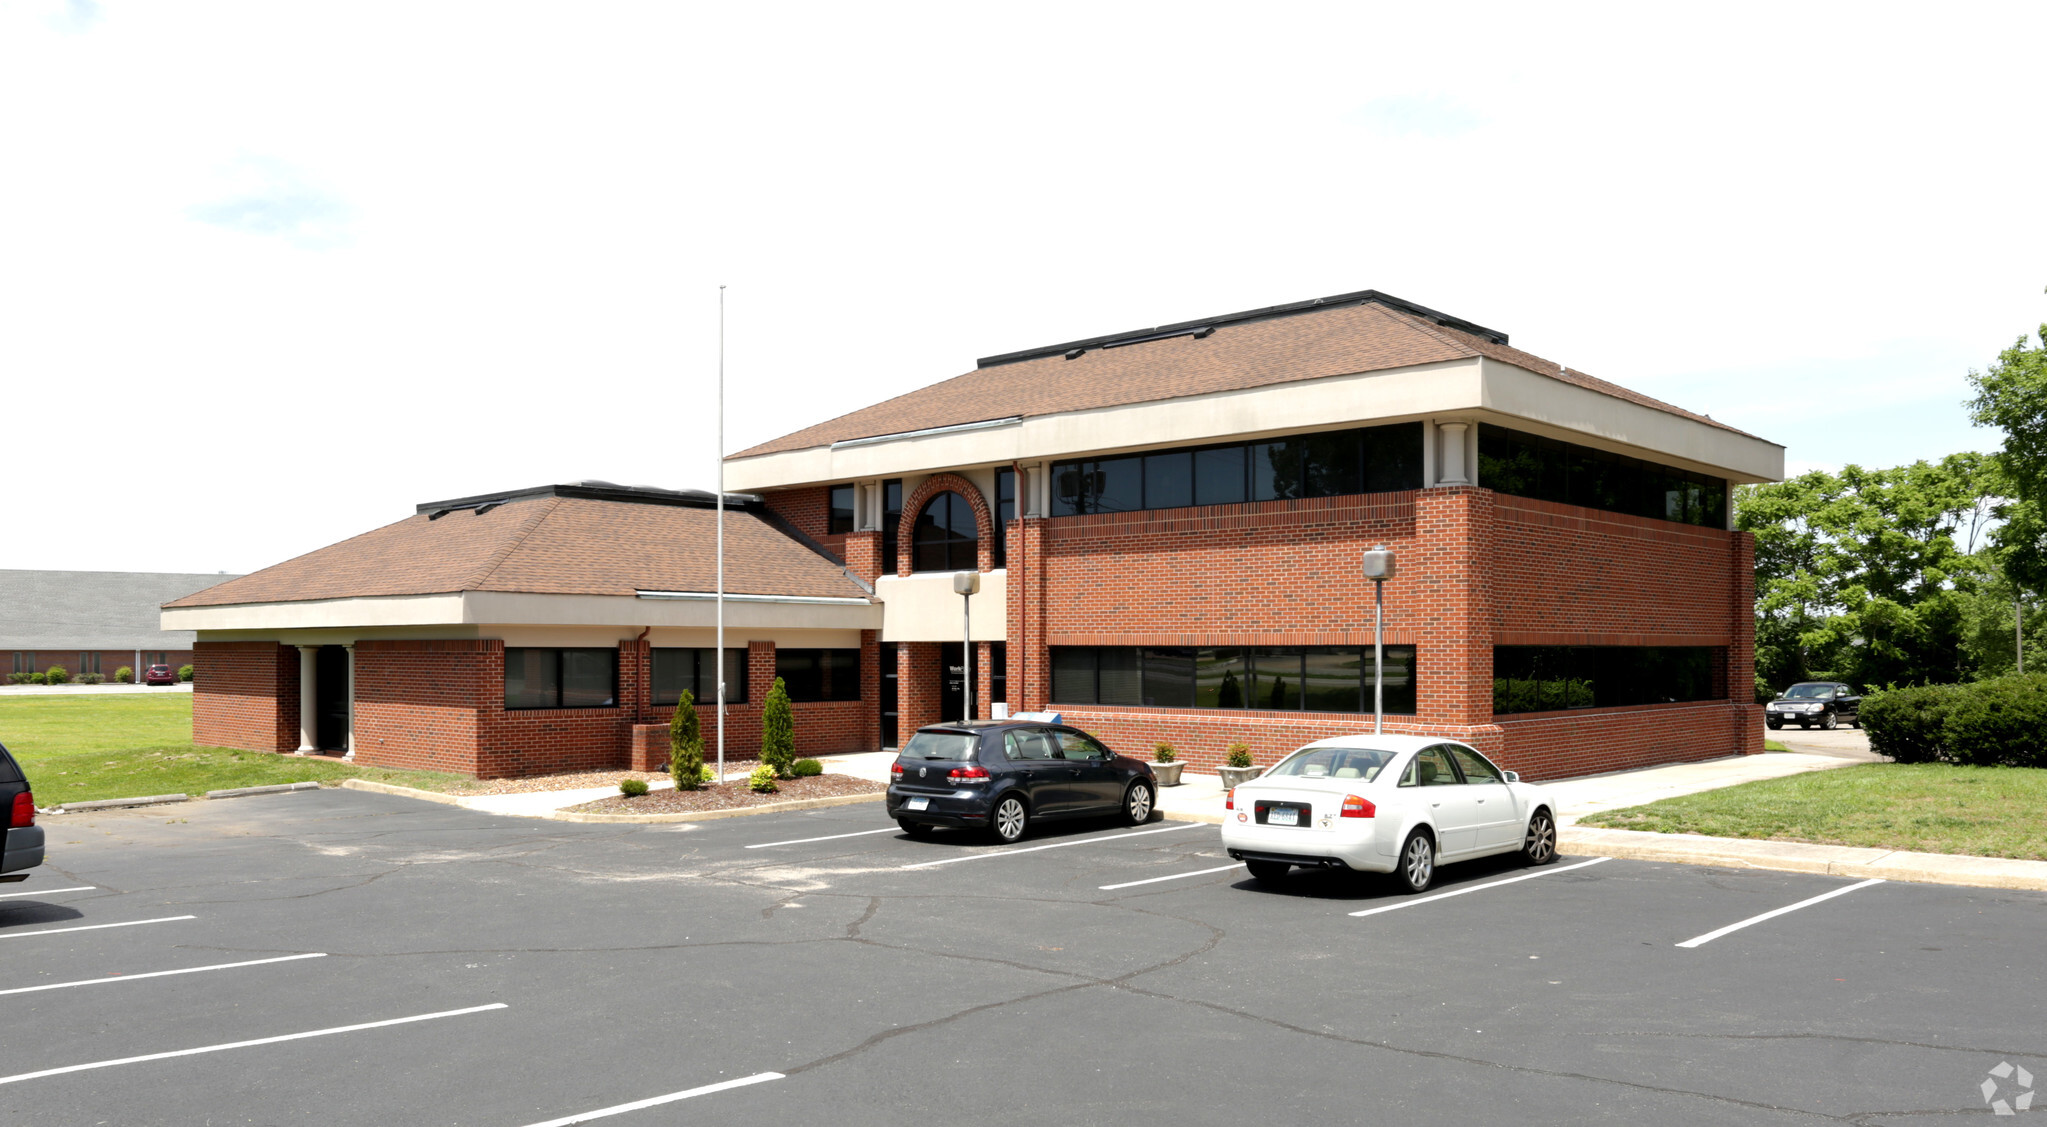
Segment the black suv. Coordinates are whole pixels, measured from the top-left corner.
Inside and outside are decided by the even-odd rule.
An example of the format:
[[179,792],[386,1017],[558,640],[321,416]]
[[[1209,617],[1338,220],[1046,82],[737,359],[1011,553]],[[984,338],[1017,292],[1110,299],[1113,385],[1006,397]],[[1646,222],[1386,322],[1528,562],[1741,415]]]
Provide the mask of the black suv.
[[44,831],[34,823],[35,806],[28,782],[19,767],[4,746],[0,746],[0,828],[0,864],[0,882],[24,881],[29,875],[26,870],[42,864],[44,857]]
[[1089,735],[1063,725],[1013,721],[970,721],[919,729],[895,761],[886,800],[888,813],[913,837],[925,836],[935,826],[986,828],[1002,843],[1018,841],[1034,820],[1119,814],[1133,826],[1149,820],[1155,806],[1157,782],[1148,763],[1115,753]]
[[1860,695],[1854,693],[1849,685],[1837,682],[1802,682],[1791,686],[1766,706],[1766,725],[1773,730],[1780,729],[1789,723],[1805,728],[1818,727],[1831,731],[1844,721],[1860,728],[1859,713]]

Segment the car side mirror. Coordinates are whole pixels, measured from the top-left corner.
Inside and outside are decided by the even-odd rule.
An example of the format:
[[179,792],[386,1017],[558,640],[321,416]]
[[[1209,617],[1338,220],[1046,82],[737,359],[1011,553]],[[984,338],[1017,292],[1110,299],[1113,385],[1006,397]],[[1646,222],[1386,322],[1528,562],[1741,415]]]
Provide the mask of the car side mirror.
[[1506,783],[1516,783],[1520,781],[1520,777],[1517,772],[1509,770],[1503,772]]

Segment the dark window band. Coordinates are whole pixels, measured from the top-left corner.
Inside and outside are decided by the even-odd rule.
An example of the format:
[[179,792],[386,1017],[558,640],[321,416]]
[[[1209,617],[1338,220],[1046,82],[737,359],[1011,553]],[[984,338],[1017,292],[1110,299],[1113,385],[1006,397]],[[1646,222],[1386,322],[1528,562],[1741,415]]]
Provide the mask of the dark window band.
[[[653,705],[673,705],[679,702],[682,692],[690,691],[697,706],[715,705],[717,689],[713,648],[664,648],[651,650],[651,684]],[[744,703],[748,700],[747,652],[745,648],[728,647],[725,652],[725,687],[727,704]]]
[[1272,441],[1213,445],[1106,458],[1052,463],[1052,516],[1066,516],[1420,489],[1422,485],[1422,427],[1418,422],[1292,436]]
[[1494,713],[1506,714],[1723,699],[1726,694],[1715,687],[1716,647],[1623,647],[1495,646],[1493,655]]
[[[1051,697],[1058,704],[1094,704],[1184,708],[1371,713],[1373,706],[1373,651],[1371,647],[1089,647],[1051,646]],[[1412,644],[1385,646],[1384,711],[1392,715],[1416,714],[1415,648]]]
[[616,706],[617,650],[612,648],[506,648],[505,652],[505,709],[535,709],[607,708]]
[[1726,527],[1726,480],[1487,424],[1478,425],[1479,485],[1500,493],[1706,527]]

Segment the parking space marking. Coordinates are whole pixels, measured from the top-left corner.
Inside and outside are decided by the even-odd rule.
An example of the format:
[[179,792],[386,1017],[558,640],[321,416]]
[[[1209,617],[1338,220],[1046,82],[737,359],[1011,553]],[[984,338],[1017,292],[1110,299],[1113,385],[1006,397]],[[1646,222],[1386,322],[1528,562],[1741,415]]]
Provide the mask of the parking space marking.
[[92,930],[197,919],[193,914],[179,916],[64,928],[0,935],[0,939],[9,939]]
[[1240,868],[1242,866],[1234,864],[1208,869],[1110,885],[1098,886],[1098,890],[1113,890],[1216,873]]
[[1361,911],[1350,913],[1352,917],[1364,917],[1402,909],[1518,882],[1599,864],[1612,859],[1608,857],[1601,857],[1567,866],[1550,867],[1504,879]]
[[1854,884],[1835,889],[1823,894],[1749,918],[1677,944],[1681,948],[1695,948],[1730,933],[1773,918],[1870,886],[1887,882],[1880,878],[1870,878]]
[[783,841],[754,844],[743,847],[747,849],[754,849],[785,845],[817,842],[884,833],[902,833],[901,828],[892,826],[888,828]]
[[326,953],[308,953],[281,957],[187,968],[129,974],[117,974],[94,979],[7,989],[0,989],[0,996],[4,996],[106,983],[124,982],[158,977],[179,975],[325,957]]
[[0,1085],[83,1071],[278,1043],[509,1008],[506,1003],[493,1003],[474,1007],[257,1039],[67,1066],[0,1078]]
[[958,856],[900,866],[902,870],[919,869],[973,860],[1007,856],[1085,844],[1093,844],[1208,825],[1208,823],[1185,823],[1158,829],[1144,830],[1105,837],[1083,839],[1023,848],[992,851]]
[[39,890],[5,893],[0,893],[0,899],[29,896],[50,895],[69,892],[97,890],[94,886],[80,886],[82,887]]
[[726,1090],[786,1078],[784,1073],[766,1072],[741,1078],[629,1103],[591,1111],[528,1126],[530,1127],[563,1127]]

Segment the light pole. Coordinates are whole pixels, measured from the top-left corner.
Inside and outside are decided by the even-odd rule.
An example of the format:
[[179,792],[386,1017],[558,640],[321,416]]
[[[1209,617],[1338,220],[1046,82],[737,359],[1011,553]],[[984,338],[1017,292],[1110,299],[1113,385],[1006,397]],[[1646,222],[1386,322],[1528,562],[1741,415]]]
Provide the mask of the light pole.
[[1374,735],[1381,734],[1383,723],[1383,583],[1395,575],[1395,558],[1392,552],[1379,545],[1363,553],[1363,575],[1375,583],[1375,624]]
[[715,655],[716,711],[718,724],[717,747],[717,781],[721,786],[725,781],[726,687],[725,683],[724,590],[724,484],[723,471],[725,324],[725,284],[719,287],[719,334],[718,341],[716,457],[716,573],[715,614],[716,624]]
[[970,598],[980,590],[980,578],[978,572],[959,572],[954,575],[953,583],[955,591],[963,597],[963,683],[964,711],[963,720],[973,720],[976,687],[973,676],[973,662],[971,642]]

